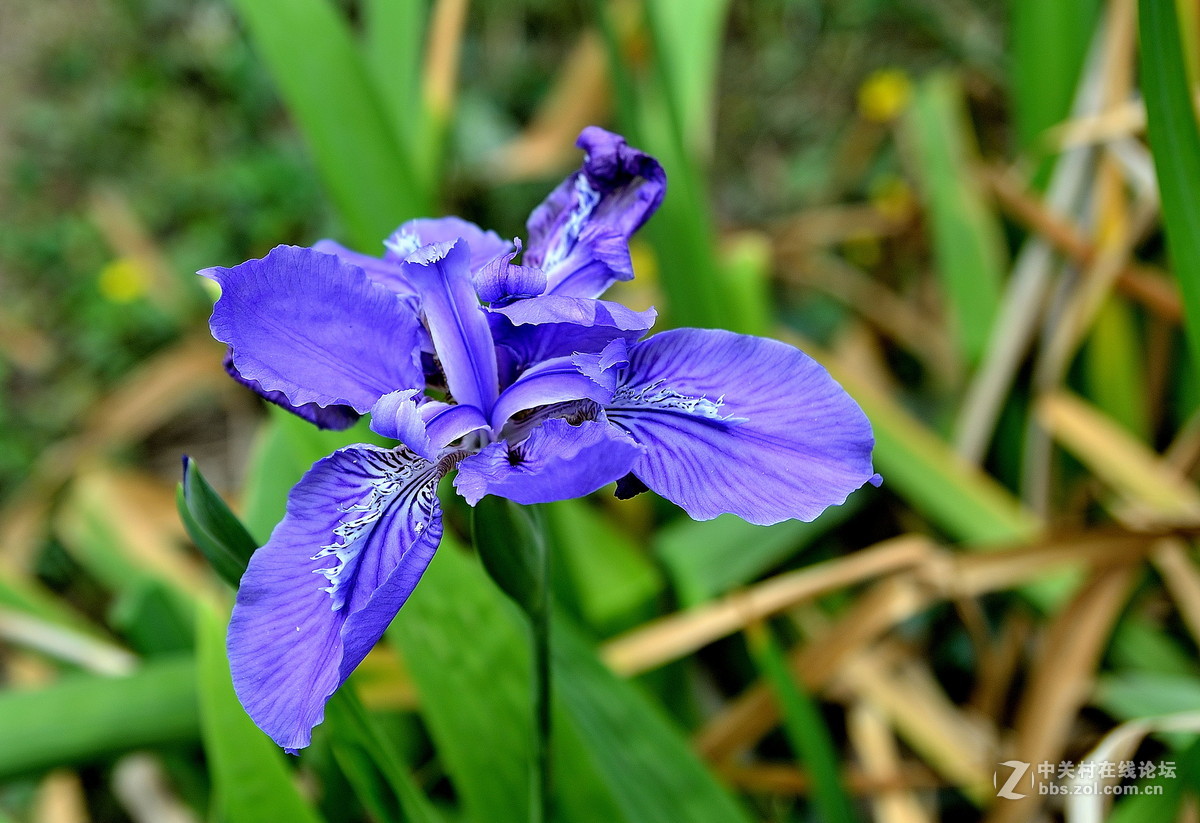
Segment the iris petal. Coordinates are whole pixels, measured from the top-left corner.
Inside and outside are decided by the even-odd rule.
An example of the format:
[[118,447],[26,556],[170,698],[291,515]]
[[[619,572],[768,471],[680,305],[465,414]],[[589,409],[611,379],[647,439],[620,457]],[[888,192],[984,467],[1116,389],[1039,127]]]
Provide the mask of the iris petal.
[[456,401],[488,412],[498,393],[498,374],[494,343],[472,282],[469,266],[469,250],[465,241],[458,240],[452,243],[426,246],[411,255],[403,264],[405,274],[418,290],[433,343],[450,391]]
[[262,259],[251,260],[231,268],[209,268],[200,273],[217,281],[222,290],[209,323],[214,337],[231,346],[234,369],[246,380],[255,382],[263,392],[281,392],[292,406],[347,406],[365,414],[381,396],[395,390],[425,385],[419,362],[420,323],[408,303],[363,276],[359,268],[341,262],[336,256],[298,247],[278,246]]
[[584,421],[576,426],[561,418],[554,418],[534,429],[524,441],[515,445],[502,441],[490,444],[476,454],[462,461],[453,485],[471,506],[489,493],[523,504],[535,504],[579,497],[590,493],[627,474],[642,451],[641,447],[625,434],[602,420]]
[[238,372],[233,362],[232,349],[227,349],[224,365],[227,373],[235,380],[255,392],[265,400],[281,407],[325,430],[343,430],[352,426],[357,422],[360,416],[352,407],[341,405],[321,406],[314,404],[299,406],[292,405],[283,393],[278,391],[265,391],[257,381],[247,379]]
[[515,250],[497,256],[475,272],[474,279],[478,295],[482,301],[490,303],[501,303],[520,298],[529,298],[540,294],[546,289],[547,279],[545,273],[535,267],[512,264],[513,258],[521,252],[521,244],[517,238]]
[[590,126],[581,133],[576,145],[588,152],[581,169],[567,178],[535,209],[528,220],[529,246],[524,263],[544,270],[549,278],[547,293],[587,297],[598,297],[613,281],[630,279],[633,275],[626,242],[659,206],[665,194],[666,176],[656,159],[627,145],[621,136]]
[[425,421],[420,413],[420,408],[414,398],[421,395],[417,390],[405,390],[390,393],[379,400],[372,409],[370,428],[378,434],[399,441],[418,455],[430,461],[436,460],[439,449],[432,443],[427,432]]
[[653,308],[641,312],[635,311],[615,302],[554,294],[518,300],[504,306],[488,308],[488,317],[496,344],[511,350],[519,362],[526,364],[580,352],[599,352],[617,338],[631,344],[642,337],[654,324],[657,314]]
[[538,364],[526,372],[501,394],[492,410],[491,428],[498,433],[510,418],[518,412],[542,406],[580,400],[590,400],[602,403],[608,402],[613,396],[614,387],[582,372],[580,367],[570,358],[558,358]]
[[309,745],[312,728],[322,721],[326,701],[372,648],[418,582],[439,543],[442,534],[441,513],[435,490],[443,469],[406,450],[388,450],[363,445],[344,448],[317,462],[289,494],[287,513],[266,544],[253,555],[240,586],[229,629],[227,645],[235,689],[248,714],[281,746],[292,751]]
[[405,278],[398,261],[369,255],[353,251],[331,239],[322,239],[313,244],[313,250],[322,253],[336,255],[342,262],[361,268],[369,279],[400,295],[415,296],[415,291]]
[[458,217],[449,216],[440,218],[420,218],[408,221],[400,226],[385,242],[387,249],[386,260],[399,263],[421,247],[434,244],[451,243],[459,239],[464,240],[470,249],[470,271],[476,272],[493,259],[512,250],[513,244],[502,238],[493,231],[483,229],[471,222]]
[[769,524],[792,518],[810,521],[831,505],[841,504],[852,491],[877,478],[871,466],[872,434],[870,424],[859,407],[819,364],[794,347],[776,341],[717,330],[679,329],[658,334],[629,348],[630,362],[606,411],[609,419],[647,447],[632,471],[649,488],[684,508],[693,519],[710,519],[728,511],[756,524]]

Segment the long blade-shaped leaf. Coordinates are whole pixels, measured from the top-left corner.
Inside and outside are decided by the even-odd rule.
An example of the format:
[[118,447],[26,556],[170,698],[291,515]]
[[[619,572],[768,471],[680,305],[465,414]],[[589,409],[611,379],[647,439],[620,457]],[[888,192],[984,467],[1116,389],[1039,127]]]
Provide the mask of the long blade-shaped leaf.
[[1159,185],[1168,248],[1174,271],[1179,281],[1184,303],[1186,327],[1193,363],[1200,363],[1200,184],[1200,135],[1189,89],[1178,16],[1174,0],[1140,0],[1139,12],[1141,84],[1147,108],[1148,131]]
[[203,477],[192,458],[184,457],[184,477],[177,491],[177,507],[181,518],[190,536],[221,578],[236,587],[251,555],[258,545],[222,499]]
[[305,135],[322,178],[354,244],[365,250],[374,250],[396,225],[406,219],[428,213],[428,199],[422,192],[410,160],[406,157],[392,128],[391,120],[346,24],[327,0],[233,0],[266,62],[292,115]]
[[76,676],[37,690],[4,692],[0,697],[0,759],[0,779],[69,764],[86,763],[105,756],[139,748],[195,739],[199,730],[195,683],[195,667],[190,657],[152,661],[127,677]]
[[783,715],[785,733],[794,751],[806,767],[813,781],[813,803],[819,819],[827,823],[851,823],[856,819],[840,777],[838,756],[829,731],[814,700],[803,690],[792,675],[782,652],[769,627],[764,627],[755,633],[759,664],[776,693]]
[[200,606],[197,615],[197,674],[204,746],[212,776],[221,820],[231,823],[269,821],[293,821],[297,823],[318,823],[320,817],[301,797],[283,760],[285,755],[247,716],[235,696],[225,652],[224,623],[207,606]]
[[678,730],[634,685],[618,678],[599,662],[587,645],[569,626],[556,625],[554,653],[557,696],[584,740],[597,772],[601,775],[626,819],[632,823],[736,823],[748,820],[744,812],[711,776]]
[[388,637],[399,646],[421,696],[421,713],[429,727],[441,760],[463,802],[469,819],[521,823],[528,819],[528,796],[532,759],[533,716],[529,698],[530,664],[528,645],[514,610],[447,534],[420,584],[388,631]]
[[906,122],[919,161],[916,166],[922,176],[921,191],[931,219],[937,270],[963,358],[970,363],[977,362],[982,355],[999,305],[1001,285],[1006,264],[999,223],[983,197],[970,165],[977,151],[958,81],[950,74],[933,75],[919,86]]

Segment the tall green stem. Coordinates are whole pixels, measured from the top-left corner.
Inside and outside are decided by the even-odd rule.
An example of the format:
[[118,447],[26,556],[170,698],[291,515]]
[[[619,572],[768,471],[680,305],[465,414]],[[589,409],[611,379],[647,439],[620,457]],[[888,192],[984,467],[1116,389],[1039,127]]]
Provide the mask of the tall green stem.
[[542,823],[549,818],[550,795],[551,791],[550,756],[552,697],[550,652],[551,634],[549,576],[549,554],[544,539],[538,541],[541,558],[541,584],[544,590],[540,599],[540,607],[530,613],[532,644],[532,693],[535,724],[533,786],[531,794],[531,807],[530,820],[534,823]]

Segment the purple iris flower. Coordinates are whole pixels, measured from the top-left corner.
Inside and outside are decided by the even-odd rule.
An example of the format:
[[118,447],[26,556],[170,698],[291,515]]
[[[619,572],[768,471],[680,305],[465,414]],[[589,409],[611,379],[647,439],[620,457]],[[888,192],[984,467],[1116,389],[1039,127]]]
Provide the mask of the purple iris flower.
[[800,351],[781,342],[718,330],[678,329],[644,338],[656,316],[598,298],[611,283],[632,277],[627,241],[661,203],[666,179],[657,161],[594,126],[580,135],[586,161],[532,213],[522,264],[512,262],[522,248],[459,218],[410,221],[388,239],[383,257],[360,255],[325,240],[311,248],[280,246],[261,259],[201,272],[222,286],[211,320],[213,335],[230,347],[227,368],[237,379],[267,398],[326,428],[343,428],[369,412],[373,431],[399,442],[397,446],[349,445],[318,461],[290,492],[285,518],[251,560],[238,590],[227,646],[235,688],[251,718],[291,753],[307,745],[328,699],[369,652],[417,584],[442,536],[438,481],[455,471],[454,487],[472,506],[489,493],[527,505],[583,496],[617,480],[620,497],[650,488],[701,520],[729,512],[757,524],[813,518],[867,482],[879,482],[871,466],[872,432],[863,412],[820,365]]

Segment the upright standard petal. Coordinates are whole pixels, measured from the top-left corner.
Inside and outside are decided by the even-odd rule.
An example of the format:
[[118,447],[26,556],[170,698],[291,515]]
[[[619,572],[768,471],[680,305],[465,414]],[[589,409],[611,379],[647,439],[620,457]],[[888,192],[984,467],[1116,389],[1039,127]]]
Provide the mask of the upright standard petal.
[[369,279],[400,295],[407,296],[415,296],[415,291],[405,278],[398,260],[377,257],[353,251],[331,239],[321,239],[312,246],[313,250],[322,253],[335,255],[343,262],[360,268]]
[[504,306],[488,308],[488,317],[496,344],[510,350],[519,363],[527,365],[555,357],[598,352],[617,339],[632,343],[641,338],[654,324],[657,314],[653,308],[638,312],[615,302],[554,294],[518,300]]
[[241,375],[234,365],[231,347],[227,349],[224,365],[227,373],[235,380],[255,392],[265,400],[281,407],[312,423],[321,429],[332,430],[343,430],[352,426],[357,422],[360,416],[352,407],[342,405],[320,406],[312,403],[301,406],[292,405],[282,392],[264,390],[260,384]]
[[231,268],[208,268],[199,273],[220,283],[222,293],[215,305],[209,325],[215,338],[231,346],[234,368],[241,377],[258,385],[263,392],[280,392],[292,406],[348,406],[363,414],[382,396],[394,390],[424,386],[424,377],[419,364],[420,324],[410,305],[393,293],[365,278],[360,270],[331,255],[300,247],[278,246],[262,259],[251,260]]
[[488,325],[475,292],[469,267],[469,251],[465,241],[426,246],[411,255],[403,264],[406,275],[421,296],[423,310],[448,387],[457,403],[474,406],[487,414],[499,392],[495,348]]
[[501,496],[522,504],[534,504],[580,497],[596,490],[628,473],[642,451],[641,447],[626,435],[602,420],[587,420],[575,425],[561,418],[554,418],[534,429],[524,441],[516,444],[501,441],[490,444],[461,462],[454,484],[459,493],[473,506],[488,493]]
[[242,579],[229,628],[227,645],[235,689],[252,720],[281,746],[292,752],[309,744],[312,728],[322,721],[325,702],[369,652],[418,582],[442,537],[441,513],[435,489],[444,469],[409,452],[363,445],[344,448],[317,462],[290,493],[284,520],[277,526],[267,544],[255,552]]
[[485,230],[473,223],[458,217],[449,216],[440,218],[418,218],[402,224],[385,242],[388,259],[401,262],[422,246],[454,242],[459,239],[464,240],[470,249],[470,271],[476,272],[493,259],[512,250],[513,245],[491,230]]
[[799,350],[780,342],[718,330],[679,329],[658,334],[633,346],[613,400],[606,408],[608,418],[647,448],[632,470],[647,487],[684,508],[691,517],[703,520],[729,511],[752,523],[769,524],[788,519],[812,520],[830,505],[842,504],[850,493],[868,481],[878,482],[871,465],[873,439],[870,424],[859,407],[819,364]]
[[593,126],[583,130],[576,144],[587,152],[582,168],[562,182],[528,218],[529,249],[523,262],[543,269],[548,277],[547,293],[587,297],[598,297],[613,281],[630,279],[633,275],[626,242],[659,206],[665,194],[666,176],[656,159],[627,145],[622,137]]

